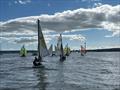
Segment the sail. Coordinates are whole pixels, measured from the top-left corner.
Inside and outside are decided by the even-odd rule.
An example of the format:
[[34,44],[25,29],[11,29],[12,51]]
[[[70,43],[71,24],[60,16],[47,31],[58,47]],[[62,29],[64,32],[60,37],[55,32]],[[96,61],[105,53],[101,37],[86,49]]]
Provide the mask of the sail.
[[53,53],[53,45],[51,43],[49,50],[49,55],[52,55]]
[[20,51],[20,56],[24,56],[24,58],[27,54],[27,51],[24,46],[24,44]]
[[59,55],[64,56],[64,51],[62,43],[62,35],[60,33],[60,36],[58,38],[58,47]]
[[57,55],[61,55],[61,50],[62,38],[61,33],[59,37],[58,36],[57,48]]
[[38,52],[40,52],[40,56],[45,56],[49,55],[49,53],[46,45],[42,31],[39,23],[40,21],[38,19]]
[[82,56],[84,56],[86,51],[84,47],[81,45],[81,50],[80,51]]
[[60,51],[60,55],[63,56],[64,56],[64,52],[62,43],[61,42]]
[[61,51],[60,51],[62,40],[61,34],[58,38],[57,42],[56,51],[56,55],[60,55]]
[[70,47],[68,47],[68,44],[67,44],[64,49],[64,51],[65,55],[69,56],[70,52]]

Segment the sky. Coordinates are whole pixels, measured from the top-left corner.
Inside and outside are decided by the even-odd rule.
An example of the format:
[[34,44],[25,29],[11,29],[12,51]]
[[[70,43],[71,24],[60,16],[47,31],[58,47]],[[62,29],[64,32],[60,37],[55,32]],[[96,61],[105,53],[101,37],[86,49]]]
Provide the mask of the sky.
[[72,49],[80,49],[80,45],[84,45],[85,41],[88,49],[92,49],[111,48],[116,48],[120,47],[120,1],[118,0],[0,0],[0,50],[20,50],[20,49],[24,43],[26,49],[31,50],[36,50],[37,48],[37,22],[36,24],[37,19],[40,19],[42,31],[48,48],[51,44],[56,45],[58,36],[61,32],[63,39],[63,46],[65,46],[68,42],[68,44],[71,48]]

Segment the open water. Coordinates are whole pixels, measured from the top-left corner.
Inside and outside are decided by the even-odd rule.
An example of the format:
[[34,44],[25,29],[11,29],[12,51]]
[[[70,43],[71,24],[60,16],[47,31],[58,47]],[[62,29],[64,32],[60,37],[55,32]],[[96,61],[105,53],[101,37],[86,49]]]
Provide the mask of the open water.
[[15,54],[9,53],[10,54],[5,53],[1,54],[0,57],[0,90],[120,90],[120,52],[89,52],[84,56],[80,56],[80,53],[74,52],[63,62],[59,62],[59,57],[55,56],[52,57],[48,56],[42,59],[45,61],[41,63],[44,65],[44,68],[32,68],[33,65],[32,62],[34,58],[30,52],[27,56],[28,57],[20,57],[18,53],[13,53]]

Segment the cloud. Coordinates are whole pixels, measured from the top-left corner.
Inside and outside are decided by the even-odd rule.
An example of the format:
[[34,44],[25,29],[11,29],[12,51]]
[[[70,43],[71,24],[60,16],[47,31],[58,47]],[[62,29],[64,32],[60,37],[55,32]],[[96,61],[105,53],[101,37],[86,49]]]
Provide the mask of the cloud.
[[[36,16],[24,17],[11,20],[5,22],[1,22],[1,26],[2,32],[9,32],[16,31],[21,32],[26,30],[23,29],[35,31],[37,29],[36,20],[39,19],[41,20],[41,25],[43,30],[52,30],[57,32],[70,31],[74,29],[79,29],[96,28],[107,28],[108,31],[112,31],[113,33],[118,31],[119,30],[120,22],[120,9],[119,11],[120,5],[114,6],[106,5],[102,5],[102,6],[90,9],[82,9],[82,8],[75,10],[68,10],[61,13],[56,13],[53,15],[44,15]],[[112,28],[108,28],[112,25],[113,25]],[[116,30],[116,25],[119,28],[117,29]],[[108,25],[110,26],[107,26]]]
[[37,39],[30,37],[21,37],[23,38],[18,38],[13,41],[16,43],[29,43],[27,44],[34,42],[38,41],[37,40]]
[[31,0],[17,0],[13,2],[16,4],[24,4],[31,3]]
[[[17,37],[8,37],[10,38],[5,37],[1,37],[1,39],[6,39],[4,40],[11,41],[13,43],[18,43],[16,44],[22,43],[31,44],[29,43],[37,42],[37,35],[35,36],[31,36]],[[83,35],[79,34],[75,34],[67,35],[64,34],[62,35],[63,39],[67,39],[72,41],[73,40],[81,41],[82,42],[86,41],[86,39]],[[49,35],[46,34],[44,35],[45,41],[47,44],[52,40],[53,40],[57,41],[59,34],[52,34],[54,35],[47,34]]]
[[94,7],[97,7],[102,6],[102,3],[94,3]]
[[68,38],[70,40],[77,40],[82,42],[87,40],[86,39],[83,35],[79,34],[74,34],[70,35],[62,35],[63,38]]
[[[82,8],[74,10],[69,10],[62,12],[58,12],[53,15],[41,14],[43,15],[35,16],[23,17],[10,20],[2,22],[0,22],[0,26],[2,34],[0,35],[3,36],[8,36],[13,35],[11,36],[22,35],[37,35],[37,22],[36,24],[37,19],[40,19],[42,29],[43,33],[51,33],[55,32],[59,33],[64,32],[68,32],[77,30],[78,31],[89,30],[89,28],[102,28],[108,31],[113,32],[112,36],[118,36],[120,33],[120,5],[113,6],[109,5],[102,5],[94,8],[88,9],[86,9]],[[75,37],[72,39],[76,39],[76,37]]]

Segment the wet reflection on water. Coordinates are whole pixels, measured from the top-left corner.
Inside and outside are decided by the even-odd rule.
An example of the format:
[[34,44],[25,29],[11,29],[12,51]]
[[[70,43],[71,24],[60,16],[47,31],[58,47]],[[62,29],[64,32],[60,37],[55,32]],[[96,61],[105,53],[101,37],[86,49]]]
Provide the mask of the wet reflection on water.
[[30,53],[27,57],[19,57],[19,54],[1,54],[0,57],[0,90],[120,90],[120,60],[119,58],[120,52],[88,52],[86,56],[82,57],[79,53],[70,53],[72,54],[68,57],[67,57],[66,61],[62,62],[59,61],[59,57],[53,56],[55,57],[48,57],[44,58],[44,62],[41,63],[44,65],[44,68],[32,68],[32,62],[34,58]]
[[37,84],[35,87],[36,88],[38,88],[38,90],[46,90],[47,84],[46,79],[47,79],[45,71],[45,67],[41,67],[43,68],[33,68],[34,74],[37,78],[38,83]]

